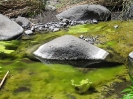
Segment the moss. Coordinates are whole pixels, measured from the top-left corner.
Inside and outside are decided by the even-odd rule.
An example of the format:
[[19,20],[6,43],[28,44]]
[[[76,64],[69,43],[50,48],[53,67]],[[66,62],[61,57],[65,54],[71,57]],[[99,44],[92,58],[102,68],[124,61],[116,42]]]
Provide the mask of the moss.
[[[101,87],[98,86],[102,84],[112,80],[113,79],[117,79],[117,75],[121,75],[126,72],[124,71],[126,70],[124,66],[121,66],[109,68],[103,68],[91,71],[85,74],[80,71],[77,69],[69,65],[57,64],[43,64],[39,62],[34,62],[27,59],[22,59],[24,60],[16,60],[16,61],[9,64],[7,64],[7,61],[3,62],[0,64],[2,67],[3,72],[0,74],[0,78],[3,76],[8,69],[10,72],[10,76],[8,77],[6,82],[0,93],[2,99],[5,97],[15,98],[13,99],[19,98],[22,96],[26,99],[30,98],[34,99],[39,98],[50,97],[57,98],[59,99],[63,97],[63,99],[69,99],[70,96],[77,97],[75,98],[80,99],[81,97],[85,99],[88,97],[93,97],[89,95],[91,94],[81,95],[76,94],[71,84],[71,80],[74,79],[76,84],[77,83],[79,82],[83,79],[90,79],[95,84],[93,85],[96,89]],[[94,93],[94,96],[98,94],[99,93]]]
[[[79,99],[89,99],[90,97],[95,99],[100,96],[101,97],[103,96],[101,95],[103,84],[105,85],[109,82],[116,83],[114,82],[119,80],[118,78],[119,76],[123,76],[123,74],[127,75],[127,70],[125,66],[123,65],[113,67],[103,66],[108,68],[99,68],[93,69],[85,73],[78,69],[73,67],[73,66],[62,64],[42,64],[41,62],[37,62],[31,61],[28,59],[23,59],[28,56],[26,56],[26,52],[28,49],[39,44],[43,44],[51,40],[60,36],[68,34],[77,36],[78,38],[81,34],[87,37],[88,35],[97,36],[98,36],[98,42],[100,43],[94,44],[97,46],[104,49],[109,52],[112,56],[111,55],[110,60],[119,62],[125,64],[128,53],[132,51],[133,47],[132,36],[133,38],[132,20],[128,21],[117,21],[101,22],[98,24],[94,24],[79,25],[68,28],[68,29],[53,33],[54,32],[48,33],[36,33],[36,35],[31,36],[31,39],[29,40],[11,41],[7,42],[7,41],[0,42],[0,48],[5,52],[7,51],[12,56],[7,56],[9,54],[1,52],[1,56],[3,53],[6,56],[5,59],[1,59],[0,62],[0,66],[2,67],[0,75],[1,80],[3,76],[9,69],[10,73],[10,74],[4,86],[0,92],[0,95],[2,99],[9,98],[17,99],[22,97],[25,99],[47,98],[64,99],[76,98]],[[96,90],[97,91],[88,92],[84,95],[80,95],[76,93],[71,85],[71,80],[74,79],[75,83],[79,82],[83,79],[88,79],[94,83],[93,85]],[[8,60],[9,57],[12,57],[15,56],[14,61]],[[118,25],[119,27],[115,30],[114,25]],[[32,53],[31,49],[30,49],[30,53]],[[11,46],[13,45],[14,47]],[[9,52],[12,51],[14,52]]]

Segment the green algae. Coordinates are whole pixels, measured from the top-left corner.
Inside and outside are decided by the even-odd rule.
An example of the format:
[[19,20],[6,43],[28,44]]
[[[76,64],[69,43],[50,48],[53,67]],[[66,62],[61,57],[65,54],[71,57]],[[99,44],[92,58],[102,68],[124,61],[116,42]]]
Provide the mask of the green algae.
[[[6,97],[16,99],[23,97],[24,99],[28,99],[30,98],[32,99],[49,97],[61,99],[61,98],[65,99],[69,99],[68,95],[69,96],[72,95],[78,99],[89,99],[90,95],[89,93],[88,95],[86,94],[85,96],[77,94],[71,84],[71,80],[74,79],[76,83],[77,82],[81,81],[83,79],[89,79],[94,83],[93,85],[96,89],[102,84],[117,78],[117,75],[123,75],[121,74],[125,73],[125,66],[120,66],[109,68],[103,68],[94,70],[87,73],[86,74],[80,71],[80,70],[69,65],[57,64],[43,64],[40,62],[34,62],[27,59],[23,60],[20,60],[13,62],[9,64],[5,64],[8,62],[3,62],[0,64],[3,68],[3,72],[0,75],[0,79],[4,73],[9,70],[10,72],[10,74],[7,80],[0,93],[1,99],[3,99]],[[96,95],[99,93],[92,93],[95,94]]]
[[[0,92],[0,95],[1,99],[16,99],[20,98],[29,99],[37,99],[35,98],[44,99],[98,99],[103,99],[99,97],[103,97],[102,96],[98,94],[101,93],[102,86],[103,84],[105,85],[109,82],[116,83],[113,81],[117,80],[119,81],[118,77],[123,75],[123,73],[127,75],[127,71],[126,66],[122,65],[113,67],[99,68],[89,71],[85,73],[77,68],[74,67],[69,65],[61,64],[43,64],[40,62],[31,61],[27,59],[22,60],[24,59],[23,58],[27,57],[26,52],[27,51],[31,52],[27,54],[29,54],[33,52],[32,47],[38,45],[43,44],[53,39],[63,35],[74,35],[78,37],[81,35],[87,36],[90,35],[95,36],[99,36],[98,41],[99,43],[95,45],[106,50],[112,54],[113,56],[114,57],[111,57],[112,61],[115,56],[114,60],[116,60],[121,63],[125,64],[128,53],[132,51],[133,47],[132,36],[133,38],[132,20],[128,21],[117,21],[101,22],[98,24],[89,24],[73,26],[65,30],[62,30],[58,32],[52,33],[54,32],[48,33],[36,33],[36,35],[31,36],[29,40],[20,40],[19,43],[16,41],[1,41],[0,44],[0,51],[8,52],[5,54],[11,54],[15,56],[17,56],[15,60],[11,61],[7,60],[8,59],[0,60],[0,67],[2,67],[0,75],[0,80],[8,70],[10,71],[10,75],[9,75],[5,84],[2,88]],[[74,89],[71,85],[71,80],[74,79],[75,83],[79,82],[83,79],[88,79],[94,83],[93,86],[97,92],[95,92],[89,93],[89,91],[84,95],[77,94]],[[116,29],[114,28],[115,24],[116,25],[120,26]],[[15,46],[12,49],[11,46]],[[31,48],[30,51],[27,49]],[[10,56],[6,56],[7,58]],[[34,56],[29,56],[32,57]]]
[[15,51],[13,50],[6,49],[7,44],[9,47],[10,43],[11,42],[2,42],[1,40],[0,45],[0,52],[3,52],[9,54]]

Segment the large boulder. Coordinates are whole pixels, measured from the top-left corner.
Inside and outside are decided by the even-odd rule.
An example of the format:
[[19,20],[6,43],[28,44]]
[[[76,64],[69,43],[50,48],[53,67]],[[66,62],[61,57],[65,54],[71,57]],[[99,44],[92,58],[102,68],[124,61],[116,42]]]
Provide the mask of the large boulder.
[[46,43],[38,48],[33,54],[39,58],[53,60],[104,60],[109,53],[104,50],[93,45],[77,37],[69,35],[66,35],[59,37],[47,43]]
[[20,26],[14,21],[12,21],[7,17],[1,14],[0,15],[0,40],[9,40],[23,33],[23,28]]
[[86,4],[84,5],[80,5],[70,8],[69,9],[62,12],[56,15],[57,19],[59,20],[63,19],[78,20],[84,20],[95,19],[101,21],[106,21],[111,19],[111,13],[108,9],[103,6],[99,5],[93,5],[95,4],[91,5]]

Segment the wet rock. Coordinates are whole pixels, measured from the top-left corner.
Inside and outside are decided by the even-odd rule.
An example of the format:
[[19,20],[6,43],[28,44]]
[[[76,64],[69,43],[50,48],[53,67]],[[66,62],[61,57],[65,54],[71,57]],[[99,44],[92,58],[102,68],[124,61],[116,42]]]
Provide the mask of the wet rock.
[[14,21],[12,21],[7,17],[1,14],[0,15],[0,40],[9,40],[14,38],[22,34],[23,32],[23,28]]
[[83,60],[81,59],[86,60],[104,60],[109,53],[104,50],[93,45],[88,43],[85,41],[78,38],[74,36],[69,35],[65,35],[63,36],[62,36],[51,41],[41,46],[33,53],[34,55],[43,59],[47,59],[64,60]]
[[90,5],[86,4],[84,5],[80,5],[73,7],[58,14],[56,16],[58,20],[64,19],[77,20],[75,21],[80,20],[86,20],[95,19],[99,21],[99,20],[102,21],[106,21],[111,19],[111,13],[106,7],[99,5]]

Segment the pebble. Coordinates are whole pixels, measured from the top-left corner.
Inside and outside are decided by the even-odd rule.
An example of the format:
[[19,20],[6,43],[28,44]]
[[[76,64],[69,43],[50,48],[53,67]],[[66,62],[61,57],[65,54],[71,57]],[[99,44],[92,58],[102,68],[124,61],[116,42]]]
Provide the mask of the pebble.
[[79,38],[83,39],[85,37],[82,35],[81,34]]
[[30,28],[25,31],[25,34],[30,35],[28,34],[33,34],[33,32],[38,31],[50,31],[54,32],[58,31],[62,28],[70,26],[78,25],[79,24],[94,23],[94,24],[98,23],[98,21],[94,19],[92,20],[78,21],[74,21],[66,19],[63,19],[59,22],[49,22],[45,24],[42,23],[32,24]]
[[95,19],[93,19],[92,22],[94,24],[98,24],[98,21]]
[[55,28],[54,27],[53,32],[59,31],[61,29],[59,28]]
[[31,30],[26,30],[24,33],[28,35],[34,34],[33,33],[33,31]]
[[117,25],[115,25],[114,28],[116,29],[120,26]]
[[94,37],[93,36],[87,37],[85,37],[82,35],[81,34],[79,38],[86,41],[87,42],[94,45],[94,44],[98,42],[96,42],[98,38],[98,36]]

